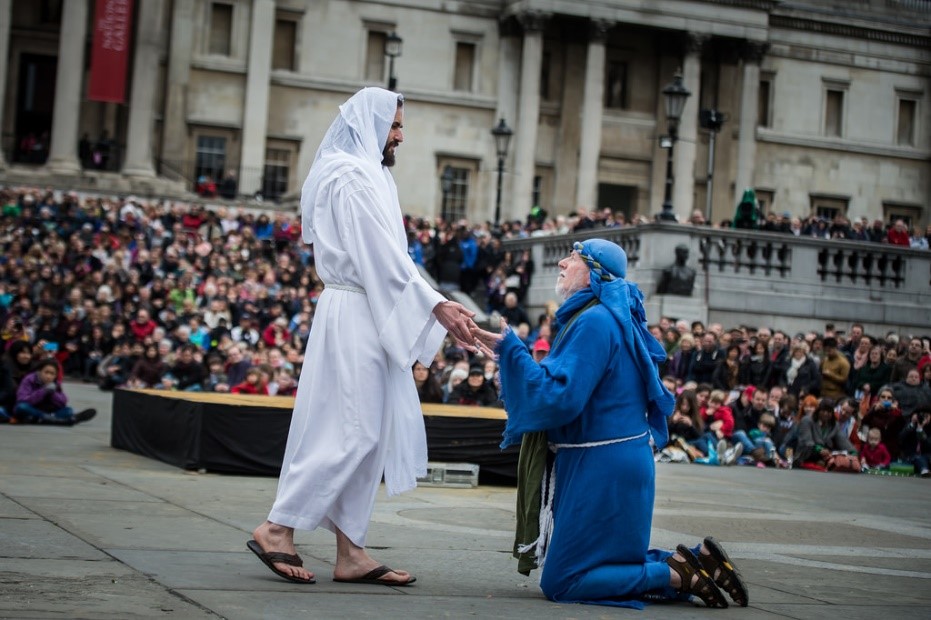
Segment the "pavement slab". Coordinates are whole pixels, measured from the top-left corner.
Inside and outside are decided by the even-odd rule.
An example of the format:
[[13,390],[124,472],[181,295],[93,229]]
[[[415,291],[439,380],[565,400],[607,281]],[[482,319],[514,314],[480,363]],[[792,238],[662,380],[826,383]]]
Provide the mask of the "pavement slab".
[[777,618],[913,619],[931,617],[931,481],[907,478],[659,464],[652,545],[669,549],[681,542],[694,545],[710,533],[724,544],[750,587],[750,607],[710,611],[686,603],[653,605],[644,611],[589,605],[558,605],[545,600],[538,586],[538,574],[520,576],[511,555],[515,489],[485,485],[474,489],[424,487],[394,498],[379,491],[367,541],[372,556],[388,565],[410,570],[419,580],[409,588],[333,583],[334,537],[325,530],[297,533],[297,549],[319,581],[311,586],[278,580],[245,546],[253,528],[267,516],[278,482],[272,478],[191,472],[109,447],[110,395],[87,385],[66,385],[76,407],[95,406],[100,412],[95,420],[70,429],[0,425],[0,618],[193,618],[261,619],[298,617],[311,619],[400,618],[604,619]]

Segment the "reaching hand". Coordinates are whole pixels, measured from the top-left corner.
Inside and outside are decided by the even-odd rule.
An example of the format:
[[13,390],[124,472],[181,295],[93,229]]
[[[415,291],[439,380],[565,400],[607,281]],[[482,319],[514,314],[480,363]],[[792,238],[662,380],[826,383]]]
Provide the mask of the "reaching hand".
[[506,320],[503,318],[500,319],[500,333],[496,333],[480,329],[477,325],[472,329],[472,337],[476,345],[481,352],[487,356],[493,358],[496,356],[494,351],[504,336],[510,329]]
[[457,340],[459,345],[474,352],[473,340],[471,331],[475,324],[472,320],[474,314],[459,303],[452,301],[446,301],[437,305],[433,310],[438,322]]

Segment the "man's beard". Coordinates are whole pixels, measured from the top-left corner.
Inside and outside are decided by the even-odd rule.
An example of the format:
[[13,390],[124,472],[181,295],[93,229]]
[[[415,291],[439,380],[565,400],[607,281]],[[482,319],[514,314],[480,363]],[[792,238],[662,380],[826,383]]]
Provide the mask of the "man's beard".
[[386,167],[393,167],[396,162],[395,154],[389,150],[392,147],[397,147],[397,143],[387,143],[383,151],[383,156],[382,165]]

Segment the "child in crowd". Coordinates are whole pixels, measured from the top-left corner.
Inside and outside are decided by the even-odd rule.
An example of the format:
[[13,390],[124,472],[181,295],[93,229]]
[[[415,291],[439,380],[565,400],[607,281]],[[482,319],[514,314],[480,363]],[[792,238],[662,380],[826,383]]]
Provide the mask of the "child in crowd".
[[744,446],[745,450],[749,450],[756,463],[757,467],[765,467],[767,463],[773,463],[776,467],[787,468],[787,463],[781,458],[776,449],[772,436],[777,423],[776,418],[773,414],[767,412],[761,415],[756,428],[749,431],[748,435],[750,442],[749,446]]
[[62,388],[59,378],[59,367],[57,361],[49,358],[38,364],[35,371],[25,377],[18,388],[12,421],[43,424],[65,425],[69,426],[92,419],[96,414],[96,409],[86,409],[76,413],[68,405],[68,400]]
[[218,355],[211,355],[208,359],[208,376],[204,384],[205,391],[210,392],[229,392],[230,390],[226,373],[224,371],[224,362]]
[[889,469],[891,461],[891,456],[883,443],[881,443],[881,431],[877,428],[873,428],[868,431],[866,444],[861,445],[861,450],[860,455],[864,471],[871,469],[877,469],[884,470]]
[[276,391],[276,395],[281,396],[295,396],[297,389],[297,382],[293,375],[292,371],[285,367],[281,367],[276,371],[275,382],[277,387]]
[[268,395],[267,387],[261,380],[262,372],[256,367],[252,367],[247,371],[246,376],[243,382],[232,387],[231,392],[235,394]]

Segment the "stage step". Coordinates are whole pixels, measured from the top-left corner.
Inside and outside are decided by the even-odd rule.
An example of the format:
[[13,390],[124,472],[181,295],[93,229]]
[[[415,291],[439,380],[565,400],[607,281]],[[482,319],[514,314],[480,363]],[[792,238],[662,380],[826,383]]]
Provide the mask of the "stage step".
[[427,467],[427,476],[418,479],[418,486],[456,488],[474,488],[478,486],[479,465],[468,463],[450,463],[428,462]]

